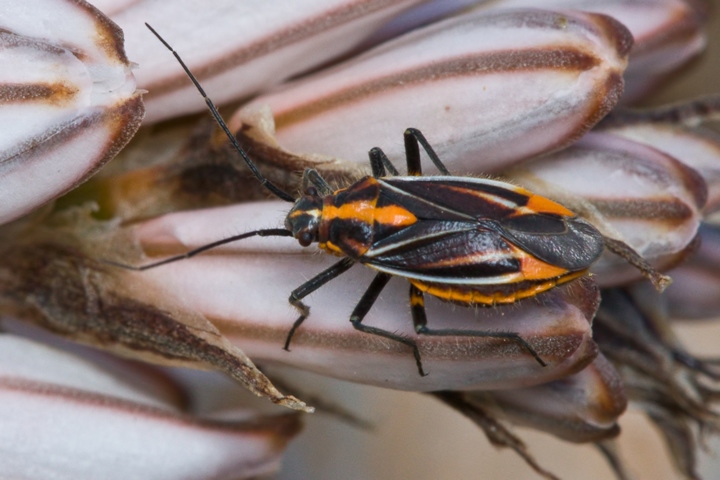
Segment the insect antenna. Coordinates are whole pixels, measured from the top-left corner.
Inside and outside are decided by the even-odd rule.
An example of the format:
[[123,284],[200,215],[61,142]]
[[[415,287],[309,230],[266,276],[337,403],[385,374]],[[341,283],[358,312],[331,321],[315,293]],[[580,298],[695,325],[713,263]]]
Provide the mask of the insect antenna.
[[641,256],[631,247],[624,242],[605,236],[604,237],[605,248],[624,259],[631,265],[638,269],[644,277],[650,280],[658,292],[663,292],[672,282],[671,277],[664,275],[656,270]]
[[110,260],[102,260],[103,263],[117,267],[123,268],[128,270],[143,271],[171,263],[190,258],[203,252],[219,246],[255,236],[263,237],[270,236],[278,236],[293,237],[292,232],[285,229],[264,229],[249,232],[222,239],[199,247],[184,253],[152,263],[140,266],[135,266]]
[[281,189],[261,174],[257,168],[249,157],[239,144],[234,136],[229,129],[211,100],[206,94],[204,90],[176,51],[147,23],[145,23],[146,27],[157,37],[168,50],[170,50],[204,99],[207,106],[218,124],[223,130],[233,146],[243,159],[250,169],[253,175],[257,178],[260,183],[277,197],[288,202],[295,202],[296,198]]

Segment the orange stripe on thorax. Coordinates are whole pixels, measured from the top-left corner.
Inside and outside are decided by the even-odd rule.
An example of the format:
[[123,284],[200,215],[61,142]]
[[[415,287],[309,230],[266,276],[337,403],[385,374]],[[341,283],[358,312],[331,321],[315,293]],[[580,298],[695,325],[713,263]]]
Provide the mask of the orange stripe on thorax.
[[398,227],[406,226],[414,224],[417,220],[416,216],[404,208],[398,205],[391,205],[383,207],[376,208],[374,214],[374,220],[380,224]]
[[373,223],[375,207],[377,200],[376,198],[371,200],[362,200],[353,202],[345,203],[339,206],[325,204],[323,207],[322,214],[322,221],[331,221],[337,219],[352,219],[367,223]]
[[331,221],[337,219],[352,219],[370,224],[376,222],[381,224],[400,227],[410,225],[417,221],[415,215],[402,207],[397,205],[393,205],[376,208],[377,198],[370,200],[363,200],[343,204],[339,206],[331,205],[324,205],[322,212],[322,221]]

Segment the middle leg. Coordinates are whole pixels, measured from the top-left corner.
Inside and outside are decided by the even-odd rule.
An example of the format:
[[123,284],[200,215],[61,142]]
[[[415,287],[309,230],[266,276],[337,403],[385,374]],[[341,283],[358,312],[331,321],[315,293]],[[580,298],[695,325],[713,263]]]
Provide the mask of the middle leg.
[[418,371],[421,376],[426,376],[422,366],[419,350],[415,341],[402,335],[379,328],[365,325],[361,323],[377,299],[379,295],[392,276],[386,273],[381,272],[377,274],[351,314],[350,321],[354,328],[362,332],[379,336],[402,343],[412,348]]

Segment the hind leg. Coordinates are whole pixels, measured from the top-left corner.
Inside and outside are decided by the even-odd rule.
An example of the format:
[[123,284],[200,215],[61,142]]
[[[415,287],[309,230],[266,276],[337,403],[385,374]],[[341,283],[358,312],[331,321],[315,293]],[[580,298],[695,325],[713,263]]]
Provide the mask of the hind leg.
[[410,285],[410,296],[411,312],[414,326],[416,333],[420,335],[443,336],[489,337],[490,338],[503,338],[514,342],[531,354],[539,364],[543,367],[547,365],[540,357],[534,349],[516,332],[501,332],[479,331],[455,329],[429,329],[427,326],[427,318],[425,309],[423,292],[414,285]]

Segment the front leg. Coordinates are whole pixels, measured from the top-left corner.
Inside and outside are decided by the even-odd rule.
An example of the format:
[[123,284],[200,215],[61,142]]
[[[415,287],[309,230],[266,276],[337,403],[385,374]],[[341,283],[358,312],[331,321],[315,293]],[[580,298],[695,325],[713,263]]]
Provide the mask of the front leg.
[[441,173],[443,175],[447,176],[451,175],[449,171],[445,166],[427,140],[421,132],[414,128],[408,128],[404,133],[404,140],[406,155],[408,176],[421,176],[422,172],[420,158],[419,144],[422,145],[428,156]]
[[387,157],[385,153],[379,147],[373,147],[368,153],[372,171],[374,178],[386,177],[386,170],[393,176],[398,176],[399,172]]
[[314,187],[318,195],[323,196],[331,195],[334,192],[330,186],[315,169],[306,168],[303,173],[301,183],[302,192],[305,194],[311,194],[310,187]]
[[301,285],[292,292],[288,300],[301,314],[294,323],[287,335],[285,343],[283,348],[288,352],[291,340],[296,330],[308,316],[310,311],[309,307],[302,302],[302,299],[330,281],[347,271],[354,263],[353,259],[346,257]]

